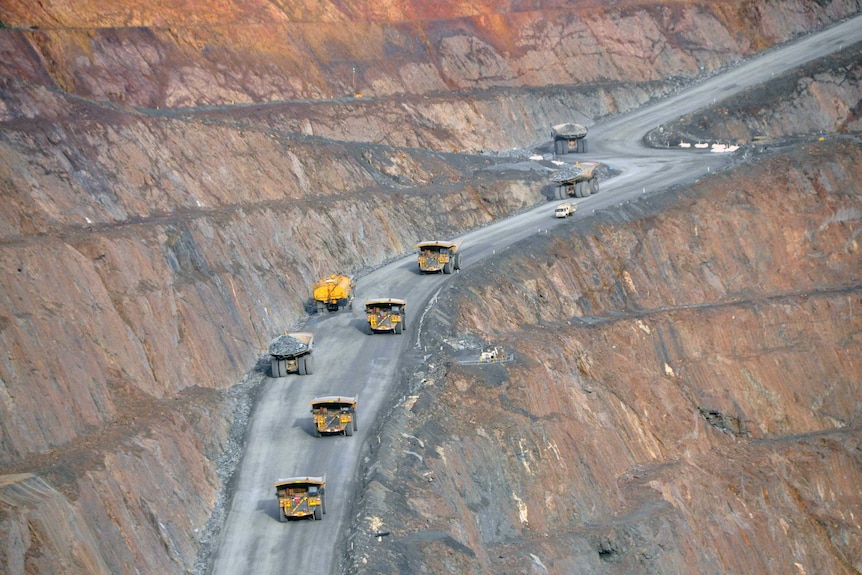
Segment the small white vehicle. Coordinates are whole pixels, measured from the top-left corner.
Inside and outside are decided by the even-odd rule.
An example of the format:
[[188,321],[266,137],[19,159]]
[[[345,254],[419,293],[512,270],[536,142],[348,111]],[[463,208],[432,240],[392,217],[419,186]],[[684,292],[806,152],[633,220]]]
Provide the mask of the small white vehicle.
[[555,212],[555,216],[558,218],[565,218],[570,215],[574,214],[577,209],[576,205],[569,202],[564,202],[556,207]]

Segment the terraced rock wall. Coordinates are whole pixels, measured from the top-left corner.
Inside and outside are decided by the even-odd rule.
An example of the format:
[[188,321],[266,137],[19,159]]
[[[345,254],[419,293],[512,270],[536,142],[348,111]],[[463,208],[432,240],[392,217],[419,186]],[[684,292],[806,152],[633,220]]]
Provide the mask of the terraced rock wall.
[[[525,242],[512,253],[474,268],[439,299],[445,309],[430,315],[426,334],[440,330],[443,353],[426,361],[412,379],[412,390],[381,434],[381,462],[370,469],[354,544],[359,546],[353,573],[424,570],[441,572],[722,573],[774,572],[855,573],[862,567],[862,533],[854,518],[862,511],[859,415],[862,411],[862,261],[858,236],[862,225],[862,148],[856,140],[797,146],[683,190],[623,207],[613,218],[597,216]],[[512,361],[485,365],[470,363],[485,345],[502,346]],[[374,529],[393,533],[383,543],[366,535]]]
[[[238,395],[253,396],[259,360],[270,338],[301,319],[311,281],[334,271],[363,271],[403,252],[420,237],[453,235],[539,202],[542,173],[491,173],[492,156],[454,156],[441,150],[505,150],[547,140],[550,123],[622,112],[754,52],[859,11],[859,2],[619,4],[608,9],[599,4],[539,3],[524,12],[499,12],[498,3],[459,5],[450,14],[411,4],[296,4],[281,9],[249,3],[166,3],[8,2],[0,10],[0,345],[0,529],[8,544],[0,548],[0,569],[12,573],[186,572],[193,568],[202,533],[222,492],[221,480],[240,450],[228,432],[245,414],[234,411]],[[599,58],[586,55],[583,46],[594,46]]]

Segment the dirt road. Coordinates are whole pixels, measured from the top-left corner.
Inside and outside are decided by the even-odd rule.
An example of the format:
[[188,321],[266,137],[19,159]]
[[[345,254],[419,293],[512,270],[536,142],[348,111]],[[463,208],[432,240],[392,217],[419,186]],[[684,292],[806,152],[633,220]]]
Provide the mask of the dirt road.
[[[353,311],[312,318],[304,328],[315,331],[315,373],[310,376],[290,376],[266,381],[261,390],[250,423],[244,457],[235,476],[226,521],[210,572],[228,575],[239,573],[342,573],[339,550],[350,541],[350,513],[362,443],[376,441],[369,433],[404,367],[423,359],[420,317],[440,285],[453,276],[441,275],[419,276],[412,254],[363,277],[357,285],[357,304]],[[862,40],[862,18],[856,18],[782,48],[776,49],[673,97],[627,115],[591,127],[590,142],[593,152],[583,159],[600,160],[623,173],[603,184],[600,194],[580,200],[576,218],[623,203],[636,196],[695,179],[721,167],[729,158],[700,150],[659,150],[644,148],[640,142],[647,130],[725,98],[803,63]],[[552,203],[463,236],[463,273],[468,273],[471,264],[528,236],[567,222],[552,217]],[[278,522],[274,484],[279,477],[325,474],[327,479],[327,513],[323,521]],[[330,394],[359,395],[358,432],[352,437],[314,438],[309,403],[314,396]],[[376,297],[394,297],[407,299],[407,331],[402,335],[365,335],[361,301]]]

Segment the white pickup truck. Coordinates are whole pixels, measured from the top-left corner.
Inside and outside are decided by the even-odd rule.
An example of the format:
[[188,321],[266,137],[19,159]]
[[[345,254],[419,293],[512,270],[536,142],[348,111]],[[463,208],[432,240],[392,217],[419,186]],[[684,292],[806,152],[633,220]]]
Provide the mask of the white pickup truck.
[[556,207],[554,213],[557,218],[565,218],[575,213],[577,209],[576,205],[569,202],[564,202]]

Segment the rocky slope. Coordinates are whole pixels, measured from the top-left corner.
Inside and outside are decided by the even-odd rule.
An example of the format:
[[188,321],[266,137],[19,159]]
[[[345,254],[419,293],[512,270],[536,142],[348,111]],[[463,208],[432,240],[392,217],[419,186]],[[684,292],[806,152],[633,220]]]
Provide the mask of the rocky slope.
[[[761,158],[757,163],[676,191],[526,241],[506,257],[487,262],[454,282],[423,332],[438,333],[444,351],[409,376],[412,388],[381,432],[380,462],[368,468],[352,573],[454,573],[859,573],[862,563],[860,421],[862,410],[862,261],[858,237],[862,215],[862,145],[855,139],[799,146]],[[511,362],[472,366],[484,343],[503,346]],[[369,535],[382,530],[392,534],[378,541]]]
[[[454,151],[508,149],[547,141],[549,125],[572,119],[584,122],[633,108],[702,75],[859,11],[859,0],[760,2],[619,2],[609,6],[591,2],[446,3],[445,7],[425,2],[343,2],[331,3],[185,2],[181,11],[172,3],[133,2],[111,3],[54,2],[40,9],[12,0],[0,8],[0,20],[8,27],[0,37],[0,74],[90,98],[150,109],[206,107],[267,102],[265,112],[291,131],[354,141],[366,141]],[[26,103],[6,103],[9,117],[27,117],[36,112]],[[247,112],[231,109],[230,116]]]
[[[420,236],[450,236],[541,201],[545,169],[491,171],[498,154],[454,155],[447,150],[501,150],[547,141],[547,126],[561,118],[588,120],[634,107],[695,77],[859,10],[859,2],[713,3],[621,3],[608,9],[599,3],[467,4],[440,9],[421,3],[321,4],[185,3],[181,12],[171,3],[31,3],[7,1],[0,8],[0,262],[0,400],[0,566],[8,573],[187,572],[192,566],[241,445],[236,442],[262,370],[256,364],[271,337],[301,319],[311,282],[336,268],[357,273],[405,252]],[[830,92],[842,106],[802,89],[797,99],[829,126],[852,131],[859,105],[844,88]],[[728,405],[739,399],[729,390],[703,406],[742,419]],[[791,106],[769,124],[782,136],[794,123]],[[600,474],[631,468],[634,455]],[[716,272],[714,292],[721,293],[727,279]],[[820,429],[821,420],[807,416],[808,428]],[[818,285],[821,268],[811,267],[812,283]],[[707,303],[713,293],[693,282]],[[431,208],[443,204],[458,206],[448,213]],[[455,537],[445,545],[461,548],[464,538]],[[570,316],[584,303],[567,302]]]

